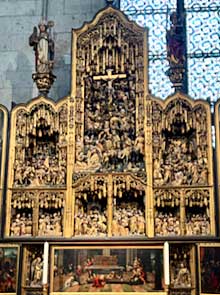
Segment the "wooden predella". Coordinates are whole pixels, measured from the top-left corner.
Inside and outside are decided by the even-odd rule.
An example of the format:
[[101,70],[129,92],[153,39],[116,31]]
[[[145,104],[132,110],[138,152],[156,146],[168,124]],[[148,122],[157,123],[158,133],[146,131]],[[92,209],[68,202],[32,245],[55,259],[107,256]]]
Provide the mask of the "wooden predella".
[[[207,294],[211,292],[204,283],[202,268],[206,266],[204,255],[196,255],[196,251],[205,251],[212,241],[216,253],[215,259],[219,259],[216,230],[210,105],[202,100],[193,100],[179,91],[164,100],[151,96],[148,84],[148,32],[126,18],[120,11],[109,6],[97,14],[91,23],[86,23],[82,28],[72,31],[72,66],[70,95],[56,102],[42,95],[27,103],[14,107],[10,115],[10,134],[8,154],[6,150],[7,110],[0,106],[0,156],[1,162],[0,195],[5,208],[1,211],[5,219],[0,260],[0,274],[4,272],[5,276],[0,283],[0,293],[39,294],[43,293],[60,294],[64,292],[79,294],[102,292],[115,294],[123,292],[161,294]],[[170,264],[165,271],[170,270],[170,282],[164,281],[162,267],[163,245],[165,241],[170,241]],[[46,240],[50,243],[49,274],[43,281],[43,244]],[[3,265],[8,258],[14,267],[12,275]],[[216,106],[216,125],[219,125],[219,110]],[[8,156],[7,166],[5,161]]]

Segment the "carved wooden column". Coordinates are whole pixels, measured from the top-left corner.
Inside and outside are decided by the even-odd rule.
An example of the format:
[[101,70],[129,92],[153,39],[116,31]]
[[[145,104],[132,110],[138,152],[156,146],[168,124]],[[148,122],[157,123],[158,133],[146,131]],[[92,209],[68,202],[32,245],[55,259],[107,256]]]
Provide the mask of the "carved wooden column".
[[146,235],[150,237],[154,237],[154,214],[153,210],[154,206],[153,201],[153,180],[152,171],[153,167],[152,154],[152,103],[150,99],[147,99],[145,106],[146,113],[145,124],[145,156],[147,180],[147,186],[145,191],[146,221]]
[[69,97],[68,102],[68,136],[67,157],[67,183],[66,200],[64,224],[64,236],[67,237],[71,237],[73,232],[73,223],[75,196],[72,186],[73,180],[72,181],[73,175],[73,171],[75,155],[75,149],[74,151],[75,141],[74,120],[74,109],[75,111],[74,105],[75,101],[74,101],[73,97]]
[[180,233],[181,235],[185,235],[185,222],[186,218],[185,209],[185,202],[184,200],[185,192],[186,191],[182,190],[180,192]]
[[33,214],[32,217],[33,215],[32,221],[33,219],[33,236],[35,236],[39,235],[38,229],[39,225],[38,226],[39,214],[39,193],[40,195],[39,191],[36,195],[37,199],[36,197],[36,200],[34,200]]
[[107,215],[108,225],[108,237],[111,237],[112,235],[112,227],[113,211],[113,181],[112,174],[108,174],[108,178],[107,199],[107,211],[108,217]]

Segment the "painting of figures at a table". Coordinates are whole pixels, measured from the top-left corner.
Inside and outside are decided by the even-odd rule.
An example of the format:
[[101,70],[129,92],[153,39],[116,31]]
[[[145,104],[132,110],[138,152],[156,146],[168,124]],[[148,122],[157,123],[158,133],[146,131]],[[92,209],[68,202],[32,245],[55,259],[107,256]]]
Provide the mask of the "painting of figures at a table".
[[0,294],[3,293],[16,293],[16,287],[17,267],[17,258],[18,252],[17,254],[18,249],[17,248],[7,247],[0,247]]
[[162,249],[131,248],[125,249],[112,248],[80,249],[62,249],[54,249],[53,282],[53,292],[110,292],[114,293],[121,292],[132,292],[163,291],[163,264]]

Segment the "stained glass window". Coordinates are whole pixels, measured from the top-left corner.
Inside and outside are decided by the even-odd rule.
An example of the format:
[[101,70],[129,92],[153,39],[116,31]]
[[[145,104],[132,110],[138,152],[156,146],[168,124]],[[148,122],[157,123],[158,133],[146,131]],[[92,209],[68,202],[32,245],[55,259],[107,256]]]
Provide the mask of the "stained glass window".
[[[187,30],[187,45],[188,67],[188,94],[194,98],[200,98],[207,99],[214,102],[220,95],[220,35],[219,31],[220,25],[220,3],[215,0],[185,0],[185,6]],[[176,9],[176,0],[121,0],[120,8],[126,13],[130,19],[135,20],[139,25],[149,27],[149,71],[150,87],[152,94],[164,98],[173,92],[172,86],[166,74],[168,67],[168,63],[166,60],[166,30],[169,29],[169,17],[172,11]]]
[[219,96],[220,74],[220,37],[219,33],[220,21],[220,3],[217,7],[218,1],[208,0],[197,1],[195,0],[185,0],[185,5],[187,13],[187,36],[188,58],[188,73],[189,95],[196,98],[203,98],[214,102]]

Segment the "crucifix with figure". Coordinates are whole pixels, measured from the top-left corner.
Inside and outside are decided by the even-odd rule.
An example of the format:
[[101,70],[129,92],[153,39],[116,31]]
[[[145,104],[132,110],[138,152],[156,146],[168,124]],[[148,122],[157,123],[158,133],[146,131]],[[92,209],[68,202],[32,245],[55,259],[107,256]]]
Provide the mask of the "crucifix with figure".
[[103,80],[108,82],[107,90],[108,94],[108,96],[109,106],[112,102],[113,98],[114,87],[113,89],[113,81],[117,79],[118,78],[125,78],[127,77],[126,74],[112,74],[113,69],[107,69],[107,75],[105,75],[93,76],[93,80],[95,81],[99,80]]

